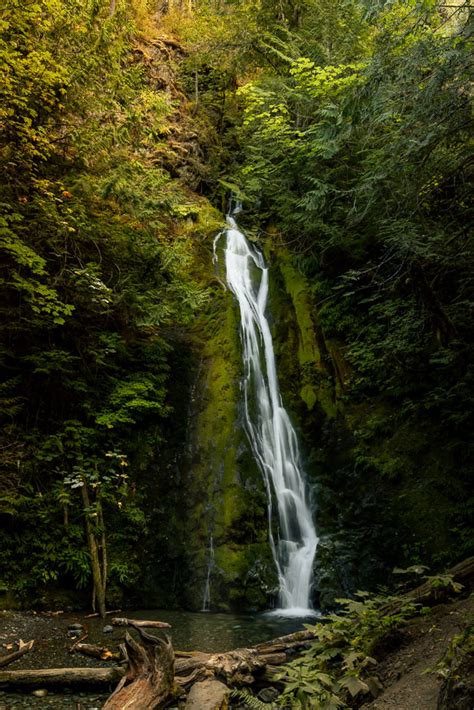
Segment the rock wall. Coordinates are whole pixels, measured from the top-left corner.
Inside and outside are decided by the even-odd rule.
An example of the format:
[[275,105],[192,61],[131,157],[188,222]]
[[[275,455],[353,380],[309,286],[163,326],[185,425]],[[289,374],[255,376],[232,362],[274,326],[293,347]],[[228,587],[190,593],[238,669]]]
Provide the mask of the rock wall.
[[[350,398],[351,368],[346,360],[343,344],[325,336],[323,308],[314,302],[314,289],[296,267],[289,254],[272,234],[264,250],[270,266],[269,318],[272,329],[282,397],[297,430],[314,507],[320,543],[315,563],[315,604],[324,608],[334,605],[334,600],[358,589],[373,589],[390,583],[393,566],[439,559],[440,552],[449,548],[449,503],[443,499],[442,488],[449,475],[449,454],[432,451],[422,425],[409,431],[401,425],[393,426],[393,405],[379,397],[362,402]],[[242,420],[240,380],[242,375],[238,307],[211,265],[212,240],[207,237],[202,267],[211,285],[212,298],[193,329],[188,346],[191,350],[185,419],[187,443],[179,452],[181,475],[179,490],[167,497],[168,519],[180,521],[170,532],[181,539],[173,541],[165,555],[174,556],[179,569],[172,596],[165,597],[163,603],[201,609],[209,566],[211,535],[215,554],[210,576],[210,608],[217,610],[267,609],[277,594],[277,580],[268,540],[267,502],[262,478],[251,453]],[[433,475],[440,485],[433,486]]]

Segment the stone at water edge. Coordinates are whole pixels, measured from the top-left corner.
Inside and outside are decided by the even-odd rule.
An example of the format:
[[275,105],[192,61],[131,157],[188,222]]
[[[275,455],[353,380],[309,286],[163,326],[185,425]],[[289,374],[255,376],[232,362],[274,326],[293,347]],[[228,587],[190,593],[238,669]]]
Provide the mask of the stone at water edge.
[[105,627],[104,625],[103,632],[104,634],[108,634],[113,633],[114,629],[114,627],[110,625],[106,625]]
[[68,630],[71,631],[82,631],[84,627],[83,624],[78,623],[75,623],[68,625]]
[[41,698],[46,697],[48,694],[48,690],[44,689],[37,689],[32,692],[32,694],[33,696]]
[[189,693],[186,701],[185,710],[225,710],[229,707],[228,702],[230,691],[228,687],[219,681],[215,680],[206,680],[194,684]]

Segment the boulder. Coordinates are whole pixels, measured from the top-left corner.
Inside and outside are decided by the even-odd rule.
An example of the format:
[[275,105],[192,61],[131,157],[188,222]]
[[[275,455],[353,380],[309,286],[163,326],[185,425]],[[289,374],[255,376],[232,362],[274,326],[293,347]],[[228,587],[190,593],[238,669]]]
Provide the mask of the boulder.
[[216,680],[206,680],[194,684],[189,692],[184,710],[227,710],[229,707],[228,699],[230,694],[229,688],[221,682]]

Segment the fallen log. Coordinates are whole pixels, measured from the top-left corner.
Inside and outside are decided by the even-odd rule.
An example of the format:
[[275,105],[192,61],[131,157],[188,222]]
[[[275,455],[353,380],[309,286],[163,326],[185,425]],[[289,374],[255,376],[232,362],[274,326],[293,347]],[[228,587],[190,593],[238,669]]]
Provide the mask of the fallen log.
[[111,668],[70,668],[0,671],[0,686],[4,686],[23,688],[28,688],[37,686],[46,687],[61,685],[68,686],[106,684],[114,683],[120,680],[124,674],[124,670],[119,667],[113,667]]
[[259,654],[268,654],[276,652],[280,652],[289,649],[295,649],[299,647],[305,647],[309,642],[315,638],[315,633],[307,629],[279,637],[256,645],[255,648]]
[[[400,596],[400,598],[390,601],[379,609],[381,614],[395,614],[402,608],[404,604],[412,602],[427,606],[433,606],[441,603],[445,601],[452,595],[453,591],[449,584],[440,586],[434,585],[429,579],[422,584]],[[461,584],[463,588],[462,592],[468,592],[472,590],[474,577],[474,556],[464,560],[446,571],[445,575],[441,574],[440,577],[451,577],[454,583]]]
[[[225,681],[232,685],[246,685],[253,681],[255,677],[263,673],[267,662],[264,655],[260,655],[255,648],[236,649],[225,653],[215,654],[194,653],[192,657],[175,659],[175,672],[178,684],[185,686],[195,681],[212,675]],[[286,654],[280,654],[280,659],[283,664],[287,659]],[[273,663],[277,660],[274,653],[270,658]]]
[[120,661],[121,657],[120,653],[111,651],[105,647],[93,644],[76,643],[69,649],[69,653],[78,653],[102,660],[107,660]]
[[276,653],[261,655],[259,657],[263,663],[267,666],[277,666],[285,664],[289,659],[288,655],[284,652],[280,653]]
[[[175,671],[177,676],[182,677],[198,669],[208,670],[214,672],[217,664],[224,662],[229,675],[229,669],[233,667],[235,673],[242,672],[242,657],[240,657],[240,668],[233,654],[245,651],[258,659],[258,670],[262,664],[277,665],[285,663],[288,659],[287,651],[292,653],[307,646],[309,642],[316,637],[311,630],[303,630],[264,642],[248,649],[240,649],[222,654],[213,654],[197,652],[176,652]],[[253,672],[248,665],[245,672]],[[253,663],[249,655],[250,665]]]
[[77,646],[81,644],[84,640],[88,638],[88,633],[86,630],[86,633],[75,641],[75,643],[70,647],[69,652],[69,653],[73,653],[76,647]]
[[152,628],[167,629],[171,628],[171,625],[165,622],[149,620],[139,620],[123,618],[114,618],[110,621],[113,626],[126,627],[130,626],[136,628]]
[[174,652],[169,639],[164,640],[150,635],[133,623],[140,636],[141,644],[136,641],[126,631],[125,642],[121,647],[122,653],[128,664],[126,673],[103,707],[103,710],[122,710],[126,708],[134,708],[142,710],[149,710],[160,707],[168,699],[175,694],[176,687],[174,683]]
[[175,681],[180,688],[186,688],[196,682],[207,679],[213,675],[202,667],[199,668],[196,668],[193,672],[186,676],[182,677],[176,677]]
[[[97,612],[93,612],[95,613],[91,613],[84,616],[84,619],[95,618],[99,617],[101,613]],[[123,610],[119,609],[115,609],[117,610],[105,611],[105,616],[119,613]]]
[[0,656],[0,667],[4,667],[9,664],[20,658],[32,649],[34,644],[34,639],[28,642],[24,642],[21,638],[18,645],[18,649],[14,652],[5,656]]
[[249,676],[252,677],[265,671],[265,664],[260,657],[256,649],[248,648],[242,648],[219,654],[214,654],[208,658],[205,664],[206,670],[213,672],[215,676],[222,678],[233,684],[237,682],[247,684]]
[[208,660],[212,654],[196,652],[191,657],[183,658],[175,658],[175,674],[178,676],[183,676],[198,668],[202,668],[204,669]]
[[[449,569],[445,574],[451,577],[454,583],[462,584],[466,589],[466,591],[470,591],[474,578],[474,556],[466,559]],[[408,599],[412,599],[420,602],[431,601],[438,602],[440,599],[439,595],[444,592],[446,597],[449,589],[445,590],[435,587],[429,580],[404,595]]]

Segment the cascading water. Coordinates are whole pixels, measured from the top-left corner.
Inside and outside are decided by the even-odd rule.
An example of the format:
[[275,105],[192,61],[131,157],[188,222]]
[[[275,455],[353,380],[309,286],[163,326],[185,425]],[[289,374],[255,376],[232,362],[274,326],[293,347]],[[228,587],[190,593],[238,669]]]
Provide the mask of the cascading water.
[[211,534],[210,538],[209,549],[207,574],[206,581],[204,589],[203,600],[201,611],[210,611],[211,602],[210,589],[210,585],[211,575],[215,562],[215,557],[213,541],[213,537]]
[[[297,438],[280,396],[271,332],[265,315],[268,293],[268,271],[261,253],[252,247],[239,229],[233,216],[229,215],[227,221],[225,256],[227,285],[236,297],[240,306],[244,372],[243,386],[246,426],[253,451],[264,478],[268,499],[269,537],[279,579],[280,592],[279,605],[286,615],[308,615],[311,605],[312,568],[318,541],[307,496],[300,460]],[[273,535],[274,513],[278,519],[278,536]]]

